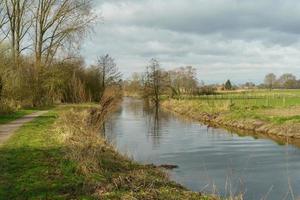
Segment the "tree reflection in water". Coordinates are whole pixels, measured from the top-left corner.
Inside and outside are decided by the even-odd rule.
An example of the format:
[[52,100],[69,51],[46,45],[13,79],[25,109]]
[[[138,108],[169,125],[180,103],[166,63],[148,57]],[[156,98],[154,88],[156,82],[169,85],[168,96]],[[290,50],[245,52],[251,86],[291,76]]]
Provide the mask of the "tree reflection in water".
[[150,105],[146,100],[143,105],[144,115],[146,118],[148,130],[148,134],[147,136],[152,140],[154,148],[160,145],[160,141],[161,137],[164,132],[161,130],[162,124],[168,122],[169,118],[169,115],[166,115],[159,107]]

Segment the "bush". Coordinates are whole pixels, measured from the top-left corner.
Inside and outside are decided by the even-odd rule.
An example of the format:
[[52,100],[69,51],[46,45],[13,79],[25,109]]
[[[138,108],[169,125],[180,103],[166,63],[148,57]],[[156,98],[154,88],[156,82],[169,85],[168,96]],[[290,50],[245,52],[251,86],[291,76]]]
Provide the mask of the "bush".
[[18,110],[19,108],[19,107],[16,102],[12,101],[4,100],[0,100],[0,114],[7,114],[12,113]]
[[199,91],[199,95],[211,95],[216,94],[216,88],[211,86],[204,86],[200,88]]

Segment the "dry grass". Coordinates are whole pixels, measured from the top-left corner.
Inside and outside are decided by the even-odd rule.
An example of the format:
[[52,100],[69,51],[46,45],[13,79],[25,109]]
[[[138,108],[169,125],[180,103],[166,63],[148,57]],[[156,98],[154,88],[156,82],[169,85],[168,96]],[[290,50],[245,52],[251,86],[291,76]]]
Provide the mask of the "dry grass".
[[62,113],[56,127],[58,133],[62,142],[66,145],[66,149],[67,153],[69,159],[79,162],[79,169],[81,173],[85,174],[89,174],[100,169],[97,160],[96,156],[102,152],[105,145],[105,141],[99,137],[97,135],[96,129],[88,125],[89,113],[88,111],[82,111],[80,112],[73,110]]

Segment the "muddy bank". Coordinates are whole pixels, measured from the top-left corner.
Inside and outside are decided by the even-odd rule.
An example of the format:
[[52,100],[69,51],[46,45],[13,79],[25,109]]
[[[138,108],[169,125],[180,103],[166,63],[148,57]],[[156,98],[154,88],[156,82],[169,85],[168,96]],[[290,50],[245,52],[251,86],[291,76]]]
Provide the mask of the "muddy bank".
[[294,123],[290,122],[282,124],[276,124],[266,121],[255,119],[232,119],[228,113],[214,113],[202,112],[198,109],[191,105],[190,105],[183,101],[181,102],[176,101],[176,107],[172,100],[166,100],[161,103],[162,108],[166,110],[204,123],[211,126],[218,127],[223,127],[228,129],[241,131],[244,132],[246,131],[253,134],[257,134],[269,136],[273,139],[275,137],[284,142],[294,140],[300,139],[300,123]]

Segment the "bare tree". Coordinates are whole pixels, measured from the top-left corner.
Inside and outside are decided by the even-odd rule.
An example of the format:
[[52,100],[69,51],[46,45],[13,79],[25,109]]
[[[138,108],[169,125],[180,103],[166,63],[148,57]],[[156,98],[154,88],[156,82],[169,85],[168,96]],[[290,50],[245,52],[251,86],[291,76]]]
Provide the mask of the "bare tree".
[[170,87],[173,92],[171,93],[179,94],[183,93],[181,92],[188,94],[193,94],[197,92],[198,80],[197,82],[196,73],[196,69],[191,66],[185,66],[187,67],[182,67],[177,69],[171,70],[167,73],[169,73],[170,83]]
[[276,75],[272,73],[268,74],[265,76],[265,78],[264,82],[267,87],[271,90],[272,90],[276,82]]
[[100,71],[101,77],[101,96],[103,95],[107,87],[113,85],[118,84],[121,80],[121,73],[119,72],[117,67],[114,61],[114,59],[107,54],[104,56],[102,56],[98,58],[98,64],[97,66]]
[[278,80],[278,84],[279,83],[281,88],[290,89],[296,88],[297,86],[297,80],[295,75],[288,73],[284,73],[286,74],[281,75]]
[[75,36],[80,36],[86,32],[91,24],[95,18],[95,16],[91,14],[91,0],[35,0],[34,23],[34,46],[35,54],[36,66],[40,66],[42,63],[47,65],[52,62],[53,57],[54,57],[59,49],[64,46],[69,39],[74,39]]
[[160,69],[160,65],[158,61],[156,59],[152,59],[150,60],[150,64],[147,68],[147,71],[145,77],[145,96],[150,98],[151,100],[154,104],[156,108],[158,108],[160,103],[160,95],[162,94],[163,86],[163,79],[164,79],[162,70]]
[[8,23],[7,13],[6,10],[5,5],[3,1],[1,1],[0,4],[0,31],[1,35],[0,39],[0,43],[4,40],[5,40],[9,32],[9,31],[4,30],[5,25]]
[[5,3],[7,18],[8,18],[9,28],[9,35],[11,43],[12,52],[12,56],[16,64],[18,65],[19,59],[22,51],[23,51],[29,47],[28,45],[26,46],[23,42],[32,24],[32,18],[30,14],[30,10],[31,10],[30,6],[32,5],[32,0],[5,0],[4,5]]

